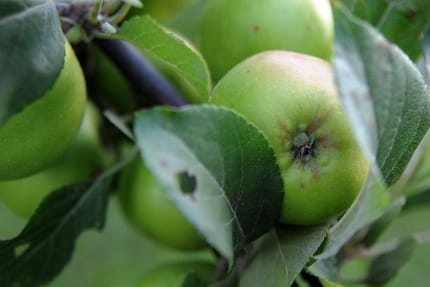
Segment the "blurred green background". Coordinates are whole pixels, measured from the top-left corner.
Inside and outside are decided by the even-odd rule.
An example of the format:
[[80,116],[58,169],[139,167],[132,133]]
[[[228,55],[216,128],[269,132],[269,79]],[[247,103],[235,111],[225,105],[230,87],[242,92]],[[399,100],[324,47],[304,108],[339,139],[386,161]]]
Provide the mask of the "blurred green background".
[[[430,280],[430,243],[424,243],[417,246],[409,262],[403,267],[395,278],[386,285],[392,287],[403,287],[407,286],[414,287],[428,287]],[[430,230],[430,207],[426,205],[404,211],[399,218],[398,217],[385,233],[381,240],[387,239],[400,238],[416,233],[427,232]]]
[[[93,231],[84,232],[79,239],[71,261],[59,276],[47,286],[52,287],[127,287],[136,286],[136,282],[148,271],[154,267],[165,262],[197,258],[212,259],[211,252],[180,252],[162,247],[146,238],[131,227],[123,215],[116,198],[112,197],[109,204],[107,220],[104,230],[100,233]],[[8,239],[17,235],[26,222],[13,214],[0,202],[0,240]]]
[[[409,260],[406,264],[402,266],[396,277],[384,285],[390,287],[428,287],[430,280],[430,245],[429,242],[418,244]],[[403,238],[418,233],[426,233],[430,231],[430,209],[428,205],[421,205],[403,211],[399,217],[398,216],[385,232],[378,242],[381,243]],[[360,259],[347,263],[348,267],[342,268],[341,276],[350,278],[364,276],[366,272],[368,264],[366,260]],[[352,284],[350,285],[345,285],[345,287],[363,287],[366,285]]]
[[[149,270],[165,262],[192,259],[212,259],[212,255],[209,251],[187,253],[164,248],[146,238],[140,233],[134,230],[125,219],[116,198],[111,197],[105,229],[100,233],[93,231],[85,232],[79,239],[72,260],[59,276],[47,286],[54,287],[127,287],[136,286],[136,282]],[[397,276],[385,286],[394,287],[428,287],[430,280],[430,244],[419,244],[409,262],[402,268]],[[380,241],[403,237],[419,232],[425,232],[430,230],[430,208],[423,206],[404,211],[402,215],[393,222]],[[13,214],[0,201],[0,240],[7,239],[17,235],[26,222]],[[360,272],[360,263],[350,268],[348,272]],[[349,285],[345,287],[358,287],[363,285]]]

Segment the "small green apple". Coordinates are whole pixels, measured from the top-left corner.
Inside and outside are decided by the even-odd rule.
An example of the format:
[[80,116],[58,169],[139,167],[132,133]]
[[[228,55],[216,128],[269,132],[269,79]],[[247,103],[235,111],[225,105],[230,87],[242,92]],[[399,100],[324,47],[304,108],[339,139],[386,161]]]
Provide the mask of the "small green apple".
[[92,173],[103,167],[104,162],[101,144],[98,135],[98,130],[100,118],[98,112],[94,106],[88,105],[81,127],[77,135],[73,140],[63,157],[52,166],[28,177],[14,180],[0,181],[0,198],[6,206],[17,214],[25,218],[29,218],[33,213],[45,196],[49,193],[60,187],[86,179],[90,177]]
[[0,180],[9,180],[21,178],[31,175],[51,165],[63,155],[78,131],[83,116],[86,103],[86,85],[82,70],[70,44],[66,41],[64,66],[58,78],[51,89],[39,99],[32,103],[20,112],[12,116],[4,125],[0,126]]
[[146,274],[143,278],[137,285],[139,287],[181,287],[187,275],[194,274],[192,275],[198,276],[199,279],[205,281],[209,281],[215,270],[215,266],[211,263],[203,261],[190,261],[188,262],[178,262],[165,264],[158,267],[152,270]]
[[127,217],[136,228],[154,240],[169,247],[185,250],[195,250],[204,248],[207,244],[191,224],[168,198],[161,185],[144,164],[139,157],[130,164],[121,175],[119,186],[119,197],[124,211]]
[[232,67],[251,55],[267,50],[288,50],[313,55],[328,60],[332,58],[334,27],[331,6],[329,0],[209,0],[201,24],[201,50],[208,64],[214,80],[218,80]]
[[264,133],[272,145],[280,167],[284,183],[284,202],[280,221],[285,223],[305,225],[321,223],[341,214],[351,205],[362,186],[367,174],[368,164],[351,130],[347,116],[337,97],[331,66],[325,61],[315,57],[287,51],[266,51],[251,57],[236,66],[223,77],[215,88],[210,100],[211,103],[228,107],[240,113]]

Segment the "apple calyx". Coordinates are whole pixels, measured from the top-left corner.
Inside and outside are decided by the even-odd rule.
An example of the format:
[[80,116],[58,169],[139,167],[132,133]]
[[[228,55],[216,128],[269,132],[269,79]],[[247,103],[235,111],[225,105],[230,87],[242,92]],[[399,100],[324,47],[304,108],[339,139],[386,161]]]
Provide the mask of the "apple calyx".
[[294,138],[292,142],[291,151],[292,149],[294,159],[299,161],[303,164],[304,164],[312,159],[314,159],[316,156],[317,143],[314,136],[305,132],[299,132]]

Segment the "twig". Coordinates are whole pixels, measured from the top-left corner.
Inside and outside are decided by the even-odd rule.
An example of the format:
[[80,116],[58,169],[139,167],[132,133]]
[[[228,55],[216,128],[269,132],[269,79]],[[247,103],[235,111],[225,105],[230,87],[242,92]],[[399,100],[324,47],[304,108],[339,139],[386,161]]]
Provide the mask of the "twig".
[[[156,103],[174,106],[178,107],[187,104],[187,103],[179,92],[173,87],[171,83],[162,76],[143,56],[136,48],[122,40],[114,39],[97,39],[96,42],[106,55],[111,59],[140,95],[144,95]],[[137,99],[138,105],[144,101]]]

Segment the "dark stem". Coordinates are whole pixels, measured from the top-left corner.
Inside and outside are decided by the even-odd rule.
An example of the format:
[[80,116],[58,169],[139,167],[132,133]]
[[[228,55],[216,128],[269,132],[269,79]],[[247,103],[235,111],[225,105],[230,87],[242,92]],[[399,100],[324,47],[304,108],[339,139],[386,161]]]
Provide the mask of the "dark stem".
[[[153,102],[160,104],[169,105],[179,107],[187,104],[187,103],[179,92],[174,88],[172,84],[161,75],[143,56],[136,48],[122,40],[114,39],[99,39],[95,42],[113,62],[124,75],[139,94],[149,98]],[[144,101],[137,99],[139,105]]]
[[211,283],[212,281],[214,287],[227,287],[238,286],[238,281],[242,274],[245,270],[250,260],[250,250],[246,249],[242,250],[236,254],[233,265],[232,270],[229,271],[229,261],[224,257],[220,255],[217,251],[213,249],[213,251],[218,258],[216,269],[212,277]]
[[229,266],[228,264],[228,260],[223,257],[220,257],[217,263],[215,271],[212,278],[212,282],[216,282],[222,280],[220,279],[224,278],[228,271]]
[[323,287],[323,286],[319,280],[318,279],[318,278],[304,271],[301,273],[303,280],[305,280],[310,286],[315,287]]

